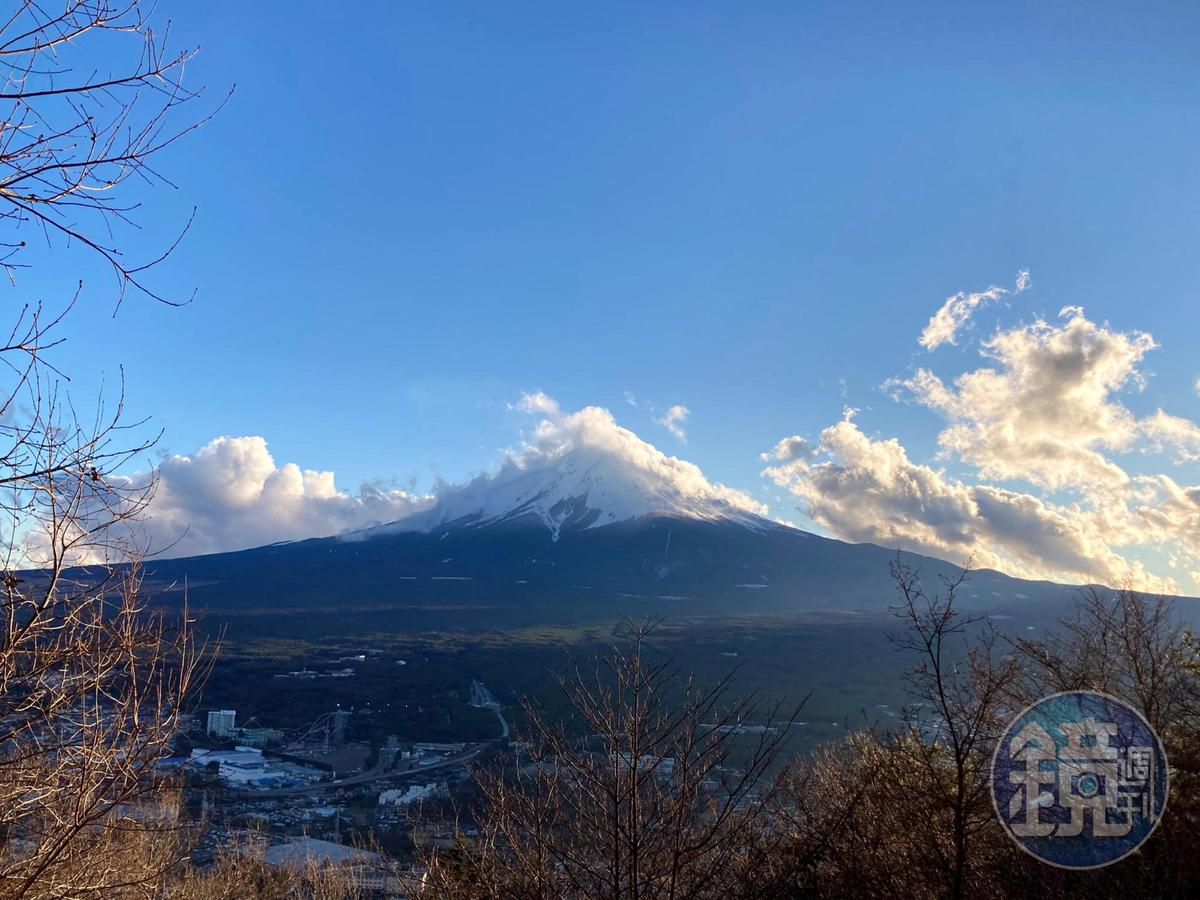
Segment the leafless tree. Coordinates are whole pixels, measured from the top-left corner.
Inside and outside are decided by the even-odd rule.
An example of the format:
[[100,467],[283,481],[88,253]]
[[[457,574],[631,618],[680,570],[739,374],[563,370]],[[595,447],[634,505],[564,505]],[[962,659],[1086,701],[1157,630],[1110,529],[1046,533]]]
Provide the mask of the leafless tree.
[[[0,839],[0,895],[6,898],[152,896],[180,858],[179,822],[169,783],[158,770],[204,662],[184,615],[169,619],[150,613],[142,587],[137,521],[153,494],[153,480],[124,478],[122,467],[141,458],[156,438],[125,416],[122,386],[84,411],[66,391],[60,326],[81,295],[82,286],[50,313],[38,302],[18,303],[0,355],[7,376],[0,386]],[[145,259],[130,260],[124,250],[146,188],[167,183],[154,162],[163,150],[207,119],[202,115],[180,123],[176,110],[198,97],[181,82],[191,51],[169,52],[167,37],[154,32],[139,0],[67,0],[51,7],[33,1],[15,3],[0,19],[0,218],[10,234],[0,243],[0,262],[19,291],[32,239],[58,251],[80,248],[99,257],[115,274],[117,305],[130,289],[165,303],[180,303],[151,287],[146,275],[174,249],[187,223]],[[94,347],[82,347],[84,359],[109,358]]]
[[1162,823],[1136,856],[1089,880],[1059,877],[1061,896],[1077,896],[1083,882],[1091,896],[1119,896],[1194,897],[1200,883],[1198,824],[1200,820],[1200,648],[1193,634],[1185,627],[1173,598],[1142,594],[1129,589],[1088,588],[1082,591],[1074,609],[1043,635],[1015,637],[1010,641],[1022,675],[1013,685],[1016,703],[1023,704],[1054,692],[1076,690],[1098,691],[1116,696],[1140,711],[1162,740],[1171,770],[1170,797]]
[[170,836],[178,824],[174,807],[162,803],[170,782],[156,768],[177,728],[198,666],[198,655],[185,622],[175,628],[146,612],[136,572],[117,575],[103,584],[88,583],[79,587],[10,577],[2,600],[6,629],[0,633],[0,749],[0,828],[6,839],[0,855],[0,897],[53,897],[67,882],[76,896],[114,896],[119,888],[156,880],[178,860],[166,849],[176,844],[172,836],[161,844],[162,852],[144,852],[155,833]]
[[1011,642],[1022,662],[1020,686],[1024,698],[1032,699],[1055,691],[1094,690],[1120,697],[1137,708],[1157,731],[1165,732],[1186,722],[1194,725],[1200,712],[1200,684],[1197,680],[1195,643],[1185,628],[1170,597],[1144,595],[1127,588],[1112,590],[1090,587],[1082,591],[1076,607],[1042,638],[1022,637]]
[[212,113],[179,120],[177,110],[200,96],[183,85],[184,71],[195,50],[170,50],[169,21],[160,35],[148,17],[153,7],[136,0],[66,0],[55,6],[27,0],[14,4],[0,24],[0,116],[0,218],[11,224],[13,238],[0,244],[0,262],[12,278],[20,266],[19,253],[34,236],[51,244],[76,244],[100,256],[114,272],[120,297],[130,288],[166,303],[181,303],[157,291],[145,281],[148,272],[174,250],[190,222],[147,259],[128,259],[119,237],[137,227],[138,189],[169,183],[155,163],[161,152],[208,120]]
[[732,674],[709,688],[676,673],[668,659],[655,655],[647,643],[654,625],[632,625],[623,642],[610,648],[589,672],[579,669],[557,680],[571,711],[566,719],[550,720],[528,702],[529,738],[513,768],[483,771],[476,776],[484,800],[476,813],[482,829],[479,840],[461,839],[458,854],[432,858],[429,890],[432,897],[597,898],[687,898],[753,896],[751,873],[762,854],[754,839],[775,785],[770,770],[796,716],[778,706],[730,696]]
[[[1004,635],[955,607],[966,572],[943,583],[939,594],[927,595],[916,572],[898,563],[892,568],[901,600],[894,610],[905,627],[896,644],[916,657],[908,673],[915,702],[898,732],[867,728],[819,748],[796,765],[769,824],[773,835],[786,835],[773,877],[781,896],[892,898],[1156,897],[1193,897],[1200,884],[1200,830],[1200,719],[1196,718],[1200,660],[1196,638],[1182,626],[1173,601],[1122,590],[1087,589],[1056,627],[1041,635]],[[989,764],[999,732],[1015,714],[1035,699],[1063,690],[1099,690],[1119,696],[1142,711],[1162,736],[1171,766],[1171,796],[1162,825],[1136,854],[1108,868],[1074,873],[1045,866],[1017,848],[996,821],[988,790]]]
[[997,650],[998,634],[980,619],[964,616],[956,606],[957,593],[970,574],[966,567],[955,578],[943,578],[941,592],[927,593],[916,570],[897,559],[890,566],[899,597],[894,613],[906,627],[893,638],[898,647],[916,656],[906,675],[916,704],[907,713],[907,729],[892,742],[894,752],[910,761],[923,778],[926,796],[944,798],[939,812],[948,820],[938,832],[949,840],[930,842],[936,868],[943,876],[946,895],[957,900],[968,893],[972,864],[972,841],[978,833],[995,825],[989,797],[989,766],[996,739],[1002,727],[1009,687],[1019,674],[1015,657]]

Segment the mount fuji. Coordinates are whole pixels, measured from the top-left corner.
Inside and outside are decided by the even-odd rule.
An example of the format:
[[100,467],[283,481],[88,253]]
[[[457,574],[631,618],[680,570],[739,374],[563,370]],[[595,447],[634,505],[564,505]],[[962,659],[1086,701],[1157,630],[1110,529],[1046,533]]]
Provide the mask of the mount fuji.
[[[695,616],[816,611],[879,615],[896,599],[888,568],[898,550],[822,537],[769,519],[765,506],[741,491],[709,481],[696,465],[663,453],[614,422],[606,410],[588,408],[568,416],[552,411],[526,446],[507,455],[499,468],[460,485],[443,485],[429,506],[400,520],[344,534],[227,553],[146,564],[151,586],[176,590],[186,582],[191,608],[258,613],[274,623],[297,611],[324,611],[333,620],[362,616],[379,623],[402,621],[404,627],[502,628],[637,615]],[[1076,590],[1047,582],[1024,581],[985,569],[973,573],[962,602],[977,609],[1060,605]],[[902,552],[901,557],[932,581],[959,571],[952,563]]]
[[508,459],[497,474],[480,476],[462,487],[446,491],[432,507],[385,526],[370,529],[345,537],[358,538],[409,532],[428,533],[445,529],[480,528],[507,523],[541,523],[554,543],[566,532],[593,529],[650,516],[674,517],[699,522],[735,524],[758,531],[780,526],[763,516],[763,508],[742,493],[706,481],[698,470],[680,469],[691,465],[670,457],[652,458],[653,465],[637,464],[628,458],[601,447],[573,447],[550,457],[523,461]]

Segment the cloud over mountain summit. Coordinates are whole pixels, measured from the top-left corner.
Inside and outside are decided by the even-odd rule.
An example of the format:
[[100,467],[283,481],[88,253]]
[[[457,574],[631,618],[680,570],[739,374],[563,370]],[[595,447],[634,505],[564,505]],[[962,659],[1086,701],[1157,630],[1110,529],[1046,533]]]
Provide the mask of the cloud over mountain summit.
[[[601,523],[656,511],[701,517],[765,516],[768,508],[745,493],[708,480],[696,464],[666,454],[617,423],[611,411],[594,405],[565,413],[550,396],[530,392],[514,406],[533,422],[523,441],[505,452],[496,468],[461,483],[440,482],[429,495],[382,484],[366,484],[353,493],[337,487],[334,472],[303,468],[292,461],[278,465],[262,436],[217,437],[193,453],[170,455],[156,469],[158,483],[142,527],[143,543],[176,556],[236,550],[281,541],[359,532],[425,512],[433,522],[470,514],[502,514],[540,490],[545,501],[549,490],[590,495],[589,503],[603,505]],[[131,477],[130,484],[146,483],[151,475],[143,473]]]
[[487,522],[527,516],[539,517],[556,537],[563,524],[602,525],[650,514],[666,514],[690,518],[750,521],[767,515],[767,507],[745,493],[708,480],[696,464],[666,454],[617,423],[610,410],[592,405],[567,414],[548,394],[526,394],[514,408],[537,420],[523,442],[505,453],[498,469],[480,474],[464,484],[441,484],[433,507],[393,526],[398,530],[426,530],[463,519]]

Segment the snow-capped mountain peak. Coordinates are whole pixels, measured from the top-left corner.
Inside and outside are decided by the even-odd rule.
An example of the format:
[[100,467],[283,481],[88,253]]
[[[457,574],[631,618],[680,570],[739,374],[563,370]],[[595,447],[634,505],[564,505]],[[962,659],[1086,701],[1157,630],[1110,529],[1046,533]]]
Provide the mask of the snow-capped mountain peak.
[[665,454],[616,423],[609,411],[592,406],[566,416],[554,409],[538,425],[533,441],[507,455],[497,472],[480,475],[463,485],[442,487],[433,506],[375,531],[432,531],[440,527],[473,527],[526,519],[542,522],[556,541],[562,530],[594,528],[649,515],[664,515],[701,520],[734,522],[753,528],[772,527],[764,506],[744,493],[707,480],[699,468],[691,463]]

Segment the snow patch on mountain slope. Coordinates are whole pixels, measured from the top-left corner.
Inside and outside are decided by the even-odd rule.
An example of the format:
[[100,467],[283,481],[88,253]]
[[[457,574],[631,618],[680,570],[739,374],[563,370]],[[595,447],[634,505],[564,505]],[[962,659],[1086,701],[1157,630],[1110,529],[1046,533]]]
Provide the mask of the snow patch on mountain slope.
[[713,521],[733,521],[755,528],[773,527],[765,506],[744,493],[709,481],[695,464],[665,454],[618,423],[607,409],[591,406],[567,415],[546,395],[536,394],[524,397],[521,408],[541,416],[530,439],[520,448],[507,453],[497,472],[480,475],[464,485],[443,485],[433,507],[371,532],[432,531],[442,526],[492,524],[531,516],[542,521],[556,541],[565,528],[592,528],[654,514]]

